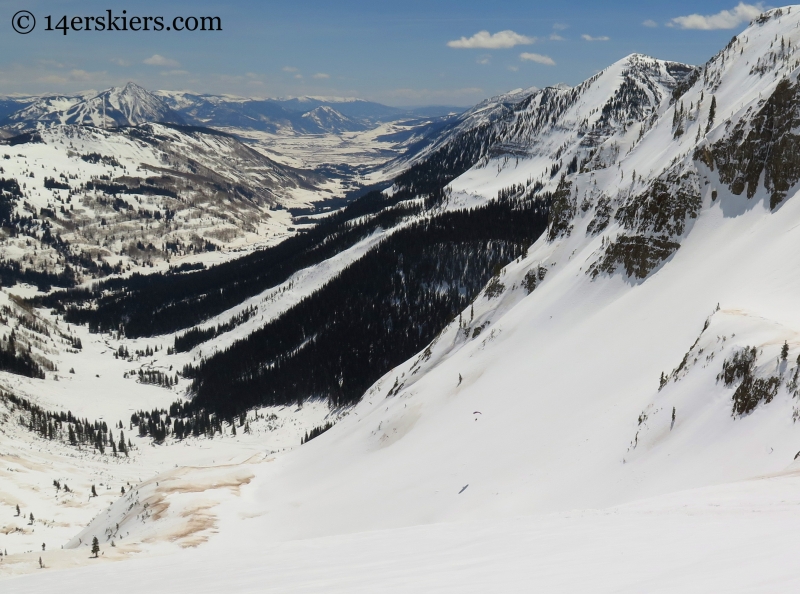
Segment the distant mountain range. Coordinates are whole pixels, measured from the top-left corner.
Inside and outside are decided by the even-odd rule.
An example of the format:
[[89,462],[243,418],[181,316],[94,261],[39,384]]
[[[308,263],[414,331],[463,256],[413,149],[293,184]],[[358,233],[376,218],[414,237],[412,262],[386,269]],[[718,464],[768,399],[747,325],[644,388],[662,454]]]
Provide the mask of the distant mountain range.
[[301,134],[318,134],[354,132],[372,128],[381,123],[406,119],[437,118],[461,112],[460,108],[444,106],[403,109],[363,100],[303,97],[284,99],[257,99],[166,91],[149,91],[130,81],[125,86],[112,88],[101,92],[88,92],[72,95],[17,97],[0,99],[0,129],[8,136],[56,124],[72,124],[115,127],[155,123],[168,123],[223,128],[243,128],[269,132],[289,131]]

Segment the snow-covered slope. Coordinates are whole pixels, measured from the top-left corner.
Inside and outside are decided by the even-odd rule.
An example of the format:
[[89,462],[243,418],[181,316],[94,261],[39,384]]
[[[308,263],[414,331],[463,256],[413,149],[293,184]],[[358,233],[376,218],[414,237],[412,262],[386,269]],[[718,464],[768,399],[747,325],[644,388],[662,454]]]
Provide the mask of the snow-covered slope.
[[[180,587],[205,592],[228,590],[240,593],[276,592],[348,594],[352,592],[425,593],[469,593],[534,591],[621,594],[725,591],[729,592],[780,593],[796,591],[800,584],[795,567],[793,542],[798,528],[797,476],[766,479],[681,493],[603,510],[581,510],[538,516],[414,526],[400,530],[375,531],[275,544],[261,544],[263,533],[260,518],[229,516],[219,525],[221,534],[202,547],[160,558],[138,559],[119,565],[120,547],[103,546],[98,559],[88,559],[87,548],[42,555],[47,568],[27,577],[3,582],[16,593],[35,593],[94,582],[112,583],[121,594],[149,591],[168,592]],[[56,570],[81,565],[90,566],[67,572]],[[23,562],[15,555],[11,572]],[[38,553],[30,553],[28,563],[35,563]]]
[[[97,273],[89,263],[98,261],[124,268],[164,263],[173,257],[273,243],[288,235],[293,219],[284,208],[307,205],[314,189],[327,183],[323,176],[280,165],[229,135],[209,130],[159,124],[109,130],[77,125],[62,125],[45,128],[19,142],[0,146],[0,178],[16,185],[10,196],[11,212],[5,224],[11,226],[13,216],[21,217],[12,224],[18,231],[0,243],[0,257],[59,275],[68,264],[79,272]],[[49,241],[52,236],[60,236],[62,243]],[[31,240],[40,246],[31,253]]]

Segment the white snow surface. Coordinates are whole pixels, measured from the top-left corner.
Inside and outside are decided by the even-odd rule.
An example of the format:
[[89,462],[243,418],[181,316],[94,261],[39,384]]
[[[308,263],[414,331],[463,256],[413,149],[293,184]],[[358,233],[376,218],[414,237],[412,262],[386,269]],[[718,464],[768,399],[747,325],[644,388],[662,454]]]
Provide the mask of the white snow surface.
[[778,593],[794,591],[799,587],[793,545],[798,527],[798,477],[794,474],[786,477],[762,479],[720,488],[712,487],[603,510],[582,510],[501,520],[436,524],[262,545],[259,518],[226,518],[221,535],[206,546],[170,555],[115,564],[105,555],[91,562],[92,566],[65,572],[44,569],[29,577],[2,582],[14,594],[33,593],[94,583],[111,584],[122,594],[145,591],[165,592],[177,589],[199,592],[331,592],[402,592],[471,593],[523,591],[621,593],[696,593],[712,591]]

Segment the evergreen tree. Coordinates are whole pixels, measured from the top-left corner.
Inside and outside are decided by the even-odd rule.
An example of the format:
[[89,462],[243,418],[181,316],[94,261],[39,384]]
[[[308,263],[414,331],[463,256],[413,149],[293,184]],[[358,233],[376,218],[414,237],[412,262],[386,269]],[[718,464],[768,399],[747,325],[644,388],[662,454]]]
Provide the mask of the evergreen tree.
[[98,540],[96,536],[94,536],[92,542],[91,553],[93,554],[95,558],[97,558],[100,551],[99,541]]
[[714,122],[716,109],[716,98],[712,94],[712,98],[709,113],[709,118],[706,130],[707,133],[712,127]]
[[91,490],[91,496],[93,497],[97,497],[96,488],[95,490],[95,485],[92,485]]
[[34,516],[31,512],[30,514],[29,519],[30,520],[29,523],[31,525],[33,525],[34,521],[35,521]]
[[18,504],[16,506],[16,516],[20,516],[21,514],[20,508]]
[[781,359],[782,361],[786,361],[788,357],[789,349],[788,343],[789,342],[785,341],[783,347],[782,345],[781,354]]
[[105,449],[103,443],[103,435],[102,431],[98,431],[95,435],[94,447],[103,455]]

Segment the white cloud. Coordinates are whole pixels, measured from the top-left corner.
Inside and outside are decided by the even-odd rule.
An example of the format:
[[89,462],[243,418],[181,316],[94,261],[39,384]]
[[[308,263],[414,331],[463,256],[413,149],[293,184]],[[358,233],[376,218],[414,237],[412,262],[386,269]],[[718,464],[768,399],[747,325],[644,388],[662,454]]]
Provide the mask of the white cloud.
[[158,54],[154,54],[153,56],[144,60],[143,63],[154,66],[169,67],[176,67],[180,66],[179,62],[162,56]]
[[451,48],[462,49],[504,49],[513,47],[517,45],[527,45],[535,43],[536,38],[522,35],[510,30],[505,30],[492,34],[484,30],[477,33],[470,38],[462,37],[457,40],[450,41],[446,44]]
[[568,26],[567,24],[560,23],[556,23],[554,24],[553,25],[553,29],[556,30],[565,30],[569,27]]
[[599,41],[609,41],[610,37],[606,36],[602,36],[594,37],[587,34],[584,34],[580,36],[586,41],[592,42]]
[[128,61],[123,59],[117,58],[112,58],[110,61],[115,64],[119,66],[126,67],[131,65],[131,62]]
[[655,28],[658,27],[658,23],[651,19],[648,19],[642,22],[643,26],[651,28]]
[[70,79],[76,81],[89,81],[93,78],[92,74],[84,70],[78,69],[74,69],[70,71]]
[[486,65],[490,64],[491,59],[491,55],[483,55],[476,60],[476,63],[483,65]]
[[301,79],[303,78],[302,74],[297,74],[293,77],[296,79]]
[[673,18],[667,25],[684,29],[707,30],[732,29],[750,21],[758,16],[764,11],[763,4],[759,2],[755,5],[747,4],[740,2],[737,6],[730,10],[723,10],[718,13],[711,15],[706,15],[694,14]]
[[36,79],[36,82],[51,84],[63,85],[69,82],[67,78],[57,75],[46,75]]
[[76,83],[96,82],[107,78],[107,71],[91,72],[80,69],[71,69],[66,75],[60,74],[51,74],[36,78],[37,82],[42,82],[52,84],[66,84],[71,82]]
[[552,41],[564,41],[565,39],[560,35],[556,33],[551,33],[550,37],[548,38]]
[[296,67],[286,66],[281,69],[285,72],[290,72],[290,73],[294,72],[298,72],[298,70]]
[[325,73],[317,73],[313,75],[313,78],[318,79],[329,79],[330,77],[331,76]]
[[507,69],[513,72],[517,72],[519,69],[519,67],[518,66],[510,65],[506,67],[508,68]]
[[524,52],[520,54],[520,59],[524,61],[530,61],[545,65],[551,66],[555,66],[554,60],[548,56],[535,53]]

